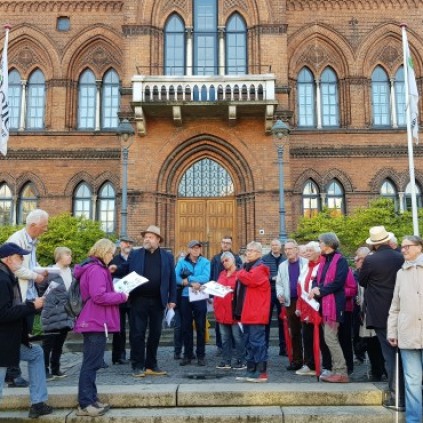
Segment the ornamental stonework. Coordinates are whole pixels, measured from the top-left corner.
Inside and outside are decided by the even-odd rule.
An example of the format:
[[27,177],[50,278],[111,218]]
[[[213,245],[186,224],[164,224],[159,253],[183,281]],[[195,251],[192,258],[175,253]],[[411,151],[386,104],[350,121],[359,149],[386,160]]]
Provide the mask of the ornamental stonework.
[[248,11],[248,6],[246,1],[244,0],[225,0],[223,4],[223,10],[224,14],[229,13],[227,12],[234,9]]
[[41,65],[45,65],[45,62],[37,52],[32,49],[28,47],[23,47],[9,56],[9,68],[13,65],[17,67],[18,69],[27,70],[35,66],[39,67]]
[[115,65],[119,66],[121,62],[118,58],[111,54],[111,52],[100,46],[99,46],[87,51],[81,58],[81,63],[86,64],[94,64],[98,68],[103,68],[110,65]]
[[297,61],[297,66],[303,66],[307,64],[315,69],[317,69],[323,64],[328,62],[330,57],[329,53],[327,51],[324,47],[317,45],[310,45],[302,54]]
[[162,14],[166,14],[170,11],[175,9],[179,9],[183,14],[188,13],[188,9],[187,0],[173,0],[169,1],[169,0],[163,2]]
[[376,55],[376,57],[380,62],[385,63],[388,67],[392,69],[396,63],[402,60],[402,54],[399,48],[399,47],[398,47],[391,44],[384,46],[382,50]]

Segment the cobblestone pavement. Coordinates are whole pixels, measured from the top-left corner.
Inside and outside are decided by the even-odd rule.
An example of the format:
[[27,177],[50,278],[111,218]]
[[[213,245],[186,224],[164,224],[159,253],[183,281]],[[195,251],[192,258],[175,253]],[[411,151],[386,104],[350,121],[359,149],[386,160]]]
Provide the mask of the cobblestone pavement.
[[[238,370],[220,370],[215,367],[220,361],[220,357],[216,356],[216,346],[207,344],[206,351],[206,367],[198,367],[195,359],[192,364],[184,367],[179,365],[180,360],[174,360],[173,353],[173,347],[165,346],[159,346],[158,363],[160,368],[168,372],[168,376],[147,376],[143,378],[133,378],[130,364],[124,365],[111,365],[111,351],[106,351],[105,360],[109,367],[98,371],[97,380],[97,385],[125,385],[197,383],[202,380],[207,384],[207,380],[222,383],[235,383],[235,377],[243,372]],[[294,383],[318,383],[316,377],[295,375],[295,372],[285,370],[288,363],[287,357],[278,355],[279,347],[270,347],[268,367],[269,382]],[[82,352],[65,352],[62,357],[62,369],[68,376],[62,379],[55,379],[48,382],[48,390],[53,390],[55,386],[77,386],[82,356]],[[368,365],[364,362],[355,364],[354,372],[351,377],[351,382],[370,382],[367,375]],[[28,375],[26,367],[22,362],[22,369],[24,377]],[[386,388],[384,383],[376,383],[382,389]]]

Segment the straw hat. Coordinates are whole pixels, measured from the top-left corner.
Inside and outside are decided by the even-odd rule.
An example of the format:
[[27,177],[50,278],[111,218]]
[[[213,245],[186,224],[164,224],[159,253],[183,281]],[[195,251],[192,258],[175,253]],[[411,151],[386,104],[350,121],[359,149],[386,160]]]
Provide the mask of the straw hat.
[[150,233],[154,234],[159,237],[161,242],[165,239],[161,236],[159,227],[154,225],[150,225],[146,230],[142,231],[141,230],[141,235],[144,237],[146,233]]
[[388,242],[391,238],[393,234],[391,232],[387,232],[384,226],[377,226],[370,228],[369,233],[370,237],[365,241],[369,245],[377,245],[382,244]]

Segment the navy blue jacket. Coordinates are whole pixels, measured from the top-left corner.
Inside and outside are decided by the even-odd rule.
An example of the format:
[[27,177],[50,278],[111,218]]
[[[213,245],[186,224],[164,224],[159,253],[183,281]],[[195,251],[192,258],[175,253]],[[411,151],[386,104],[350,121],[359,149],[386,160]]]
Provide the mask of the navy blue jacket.
[[[174,256],[165,250],[160,248],[161,262],[161,280],[160,289],[162,305],[165,309],[168,303],[176,303],[176,278],[174,266]],[[144,266],[146,250],[143,248],[132,250],[126,262],[119,265],[117,271],[121,274],[126,275],[134,271],[144,277]],[[137,289],[131,292],[130,297],[137,297]]]

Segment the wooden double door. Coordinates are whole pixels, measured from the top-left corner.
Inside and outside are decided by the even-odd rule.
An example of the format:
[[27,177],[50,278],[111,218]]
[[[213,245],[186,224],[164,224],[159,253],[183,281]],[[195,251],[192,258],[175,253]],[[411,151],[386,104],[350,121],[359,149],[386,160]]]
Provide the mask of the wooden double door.
[[237,252],[238,248],[236,244],[237,237],[236,230],[236,200],[232,197],[228,198],[210,199],[211,198],[200,199],[183,199],[177,200],[176,227],[176,235],[175,256],[187,251],[187,245],[190,240],[199,240],[203,245],[203,255],[210,259],[221,250],[221,240],[223,236],[229,235],[233,237],[233,250]]

